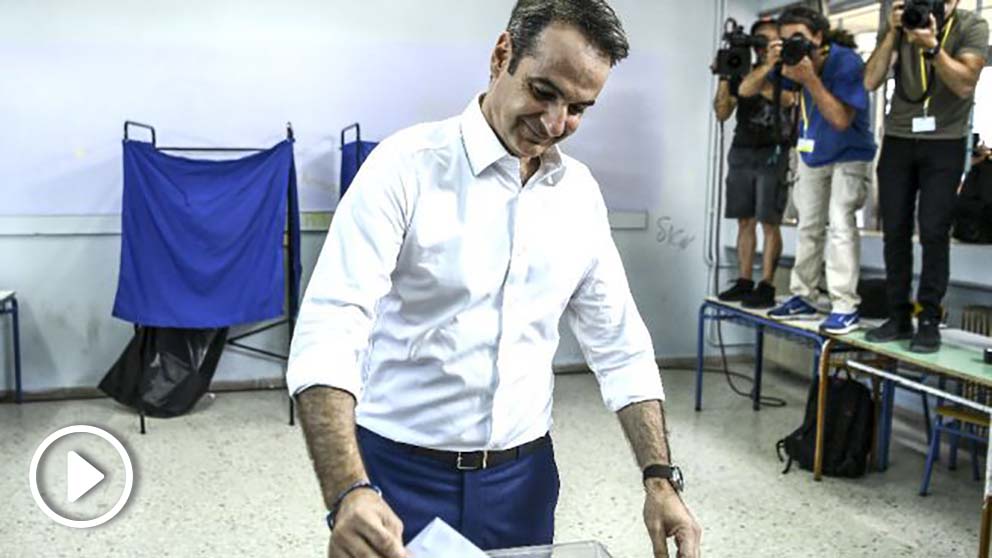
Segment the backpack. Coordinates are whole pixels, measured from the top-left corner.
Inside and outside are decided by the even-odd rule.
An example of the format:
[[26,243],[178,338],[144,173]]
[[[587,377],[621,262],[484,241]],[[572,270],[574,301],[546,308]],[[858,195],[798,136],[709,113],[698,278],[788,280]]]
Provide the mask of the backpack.
[[953,235],[957,240],[968,243],[987,244],[992,243],[992,161],[986,160],[972,168],[965,180],[958,198],[955,213],[953,229]]
[[[866,472],[874,425],[875,412],[870,390],[863,384],[850,378],[840,378],[836,373],[828,381],[827,404],[825,423],[823,463],[823,475],[853,478],[863,476]],[[780,461],[785,461],[782,455],[783,450],[789,459],[783,473],[788,473],[794,460],[804,470],[813,470],[815,449],[817,402],[819,391],[819,381],[814,380],[810,389],[802,425],[775,445]]]

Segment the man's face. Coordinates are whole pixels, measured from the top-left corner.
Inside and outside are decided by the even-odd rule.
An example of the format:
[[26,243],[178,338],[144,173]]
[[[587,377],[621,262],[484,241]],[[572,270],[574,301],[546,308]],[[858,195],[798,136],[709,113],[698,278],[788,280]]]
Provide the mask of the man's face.
[[[769,24],[759,26],[755,31],[755,35],[764,37],[769,45],[775,41],[779,40],[780,36],[778,32],[777,25],[771,23]],[[756,49],[760,58],[764,58],[767,52],[767,48]]]
[[578,30],[567,25],[552,24],[537,37],[533,55],[521,58],[514,74],[508,72],[512,48],[508,33],[500,37],[492,56],[490,86],[483,103],[483,112],[503,144],[513,155],[523,158],[539,157],[552,146],[568,137],[577,130],[585,110],[594,104],[610,73],[610,62],[584,38]]

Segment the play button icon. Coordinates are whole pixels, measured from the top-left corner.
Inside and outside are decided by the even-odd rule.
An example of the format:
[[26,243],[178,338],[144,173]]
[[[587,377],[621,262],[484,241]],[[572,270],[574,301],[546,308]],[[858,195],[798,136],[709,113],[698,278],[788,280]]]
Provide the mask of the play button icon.
[[67,502],[73,503],[86,494],[102,481],[106,477],[103,473],[74,451],[69,451],[67,455]]
[[[134,481],[131,460],[121,442],[105,430],[90,425],[73,425],[61,429],[48,436],[36,450],[31,462],[29,480],[33,498],[44,514],[61,525],[82,529],[102,525],[117,515],[124,507],[131,494]],[[115,496],[117,501],[111,506]]]

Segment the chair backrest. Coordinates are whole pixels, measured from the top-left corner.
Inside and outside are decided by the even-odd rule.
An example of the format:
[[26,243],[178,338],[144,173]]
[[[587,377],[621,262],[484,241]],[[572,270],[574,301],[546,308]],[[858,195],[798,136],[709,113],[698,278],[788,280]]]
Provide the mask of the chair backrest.
[[962,313],[961,326],[962,330],[986,336],[992,336],[992,306],[972,305],[964,308]]

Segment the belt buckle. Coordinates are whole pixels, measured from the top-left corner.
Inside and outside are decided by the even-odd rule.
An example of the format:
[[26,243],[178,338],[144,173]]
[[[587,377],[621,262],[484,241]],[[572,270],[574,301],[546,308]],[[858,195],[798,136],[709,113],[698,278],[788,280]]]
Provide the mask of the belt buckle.
[[[466,465],[463,460],[464,456],[464,452],[458,452],[456,464],[456,469],[460,471],[473,471],[488,468],[488,450],[481,451],[482,457],[481,464],[470,464]],[[476,452],[468,452],[472,454]]]

